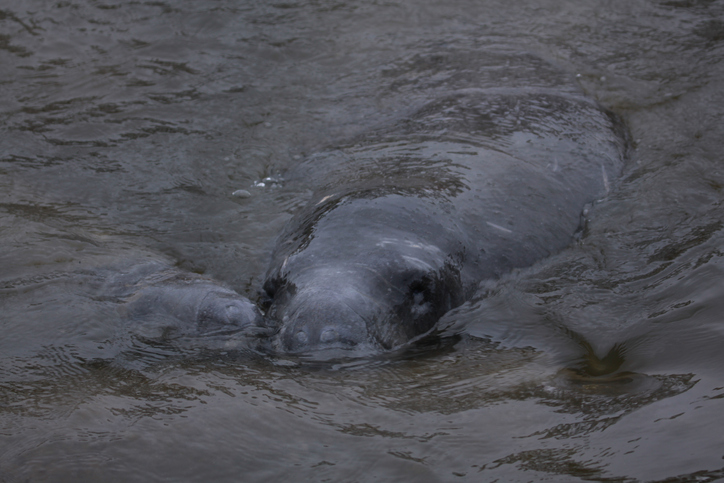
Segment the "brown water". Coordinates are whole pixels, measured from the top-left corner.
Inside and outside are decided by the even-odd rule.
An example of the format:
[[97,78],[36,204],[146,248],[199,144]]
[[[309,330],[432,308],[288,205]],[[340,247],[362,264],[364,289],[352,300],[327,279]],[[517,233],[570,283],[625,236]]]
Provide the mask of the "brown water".
[[[117,2],[13,2],[0,0],[0,247],[0,481],[712,481],[724,478],[724,250],[722,141],[724,137],[724,2],[703,0],[606,2],[584,1],[511,1]],[[471,82],[469,73],[492,53],[533,54],[558,67],[595,99],[624,118],[634,142],[629,167],[608,198],[591,208],[584,234],[567,251],[482,288],[473,301],[443,318],[443,339],[404,353],[344,364],[311,365],[255,354],[237,339],[154,344],[126,326],[115,301],[99,295],[99,282],[132,264],[156,260],[218,280],[251,298],[256,296],[276,234],[309,196],[311,187],[285,185],[283,173],[306,155],[397,116],[431,97],[436,84]]]

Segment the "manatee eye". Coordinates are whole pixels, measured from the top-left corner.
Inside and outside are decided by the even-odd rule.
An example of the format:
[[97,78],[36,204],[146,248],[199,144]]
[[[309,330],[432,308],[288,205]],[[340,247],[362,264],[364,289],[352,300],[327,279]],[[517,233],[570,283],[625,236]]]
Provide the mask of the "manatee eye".
[[419,294],[424,297],[424,294],[429,291],[429,280],[425,277],[410,283],[409,288],[410,286],[410,292],[416,296]]

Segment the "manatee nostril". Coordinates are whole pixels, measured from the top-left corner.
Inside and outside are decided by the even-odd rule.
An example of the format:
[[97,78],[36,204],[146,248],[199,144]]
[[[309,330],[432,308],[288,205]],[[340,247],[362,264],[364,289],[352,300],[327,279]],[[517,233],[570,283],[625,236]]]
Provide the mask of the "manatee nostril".
[[307,352],[317,350],[325,350],[350,349],[364,342],[368,334],[365,321],[353,310],[349,306],[345,299],[339,300],[331,295],[323,298],[317,292],[311,291],[292,300],[292,306],[283,308],[285,313],[275,314],[281,321],[278,342],[283,350],[294,353]]
[[328,328],[323,330],[320,336],[320,342],[325,343],[331,343],[336,341],[339,339],[339,335],[337,331],[333,328]]

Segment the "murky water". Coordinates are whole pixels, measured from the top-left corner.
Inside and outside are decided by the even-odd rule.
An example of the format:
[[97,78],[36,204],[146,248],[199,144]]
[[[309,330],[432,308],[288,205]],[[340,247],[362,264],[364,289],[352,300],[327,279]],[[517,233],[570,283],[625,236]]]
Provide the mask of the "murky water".
[[[1,127],[0,162],[0,327],[0,481],[609,481],[713,481],[724,477],[724,330],[723,189],[721,141],[724,136],[724,2],[704,0],[607,2],[579,1],[320,1],[310,2],[0,2]],[[129,328],[114,294],[102,291],[104,281],[136,264],[159,263],[218,281],[255,299],[277,233],[309,197],[311,187],[287,182],[282,175],[311,153],[396,118],[445,89],[500,81],[500,59],[524,54],[548,61],[627,123],[633,143],[628,169],[607,198],[591,208],[584,233],[564,252],[481,288],[477,297],[441,320],[442,337],[405,352],[344,364],[308,364],[256,354],[240,338],[180,339],[174,344],[156,344],[148,327]],[[531,78],[511,72],[509,83]]]

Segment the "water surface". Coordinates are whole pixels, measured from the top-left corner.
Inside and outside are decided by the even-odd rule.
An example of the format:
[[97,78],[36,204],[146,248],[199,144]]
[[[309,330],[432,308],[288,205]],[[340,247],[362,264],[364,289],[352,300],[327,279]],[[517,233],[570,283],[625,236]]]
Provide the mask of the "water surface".
[[[0,481],[456,481],[712,481],[724,477],[724,365],[722,189],[724,3],[717,1],[387,1],[43,2],[0,2],[0,130],[0,328]],[[339,364],[311,364],[256,354],[239,338],[155,344],[142,327],[129,331],[116,299],[98,290],[109,277],[137,263],[160,263],[218,281],[255,299],[277,232],[310,197],[313,186],[286,182],[284,172],[315,152],[399,118],[445,89],[498,84],[506,67],[510,86],[532,77],[501,62],[523,55],[535,56],[625,121],[633,142],[624,177],[588,211],[585,229],[566,251],[482,287],[474,299],[441,320],[442,336],[403,353]]]

